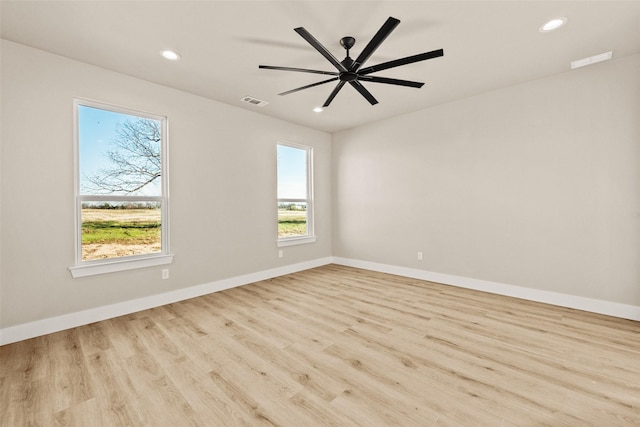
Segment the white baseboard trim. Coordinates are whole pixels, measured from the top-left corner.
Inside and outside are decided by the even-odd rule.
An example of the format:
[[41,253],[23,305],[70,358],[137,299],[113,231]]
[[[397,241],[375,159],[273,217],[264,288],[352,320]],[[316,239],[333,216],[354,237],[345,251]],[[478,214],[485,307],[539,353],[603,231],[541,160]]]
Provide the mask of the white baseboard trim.
[[640,321],[640,306],[636,306],[552,292],[433,272],[372,262],[339,257],[327,257],[220,280],[173,291],[63,315],[0,329],[0,346],[128,314],[196,297],[276,277],[333,263],[343,265],[455,286],[508,296],[632,320]]
[[640,306],[636,306],[613,302],[529,288],[445,274],[431,272],[422,270],[339,257],[333,257],[333,263],[341,265],[365,269],[449,285],[486,292],[575,309],[627,319],[640,321]]
[[164,305],[208,294],[288,274],[332,263],[333,257],[326,257],[313,260],[220,280],[164,293],[81,311],[8,327],[0,329],[0,345],[8,344],[108,319]]

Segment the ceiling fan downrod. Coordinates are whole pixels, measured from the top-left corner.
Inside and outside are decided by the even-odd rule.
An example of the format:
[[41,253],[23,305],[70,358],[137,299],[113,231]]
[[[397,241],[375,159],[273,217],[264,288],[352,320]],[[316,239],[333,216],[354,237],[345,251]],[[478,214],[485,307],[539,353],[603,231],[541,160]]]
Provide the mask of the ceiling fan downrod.
[[[354,61],[349,54],[350,49],[354,46],[356,39],[350,36],[347,36],[340,39],[340,44],[346,51],[346,57],[341,62],[347,70],[351,69]],[[345,72],[341,72],[339,77],[341,81],[351,81],[357,79],[357,75],[354,73]]]

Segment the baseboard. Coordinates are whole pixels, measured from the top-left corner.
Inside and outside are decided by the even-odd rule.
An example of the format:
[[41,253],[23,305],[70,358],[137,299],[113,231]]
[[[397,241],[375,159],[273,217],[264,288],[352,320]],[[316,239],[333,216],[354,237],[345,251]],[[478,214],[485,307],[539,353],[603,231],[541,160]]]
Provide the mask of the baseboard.
[[333,263],[341,265],[354,267],[391,274],[471,289],[554,305],[563,307],[570,308],[632,320],[640,321],[640,306],[636,306],[613,302],[534,289],[476,279],[444,274],[409,268],[339,257],[333,257]]
[[339,257],[327,257],[212,282],[169,292],[54,317],[0,329],[0,345],[8,344],[136,312],[228,289],[332,263],[419,279],[539,302],[632,320],[640,321],[640,307],[631,305],[564,294],[439,273],[372,262]]
[[232,288],[324,265],[332,263],[333,257],[327,257],[276,268],[207,283],[173,291],[86,310],[4,328],[0,329],[0,345],[8,344],[108,319],[164,305]]

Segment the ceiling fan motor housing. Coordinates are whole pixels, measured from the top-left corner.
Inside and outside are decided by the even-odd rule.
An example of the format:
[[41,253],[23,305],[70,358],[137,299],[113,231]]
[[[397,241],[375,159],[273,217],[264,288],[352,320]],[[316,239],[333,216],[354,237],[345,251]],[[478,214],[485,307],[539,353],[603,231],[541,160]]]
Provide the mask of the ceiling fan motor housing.
[[339,80],[345,82],[349,82],[354,81],[358,79],[358,74],[353,72],[341,72],[339,75]]

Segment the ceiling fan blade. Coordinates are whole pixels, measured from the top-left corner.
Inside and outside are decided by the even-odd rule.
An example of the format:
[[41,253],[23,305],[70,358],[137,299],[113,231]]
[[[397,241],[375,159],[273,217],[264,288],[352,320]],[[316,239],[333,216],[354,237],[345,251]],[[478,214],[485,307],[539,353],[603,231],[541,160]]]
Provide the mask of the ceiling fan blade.
[[259,65],[259,69],[263,69],[278,70],[285,71],[304,72],[309,73],[329,75],[334,75],[336,76],[340,74],[337,72],[324,71],[307,69],[299,68],[285,67],[273,66],[263,65]]
[[401,21],[390,16],[366,46],[351,66],[349,71],[353,72],[358,70],[362,64],[364,64],[374,52],[382,43],[397,26]]
[[294,89],[281,93],[277,94],[282,96],[286,95],[302,90],[313,87],[333,81],[334,81],[338,80],[338,76],[330,79],[319,82],[318,82],[301,87]]
[[379,64],[369,67],[358,70],[358,74],[365,75],[374,72],[380,71],[391,68],[409,64],[443,56],[443,49],[439,49],[433,51],[411,56],[387,62]]
[[365,76],[359,76],[358,79],[369,82],[390,84],[409,87],[420,88],[425,84],[423,82],[419,82],[388,78],[375,76],[363,75]]
[[313,47],[335,66],[339,71],[344,72],[348,71],[344,65],[339,61],[316,39],[303,27],[299,27],[294,29],[297,33],[307,41]]
[[340,81],[336,86],[327,99],[323,105],[323,107],[328,107],[337,94],[342,88],[345,84],[347,82],[343,81]]
[[369,101],[371,105],[374,105],[378,103],[378,102],[373,96],[361,83],[356,80],[348,82],[361,94],[361,95]]

